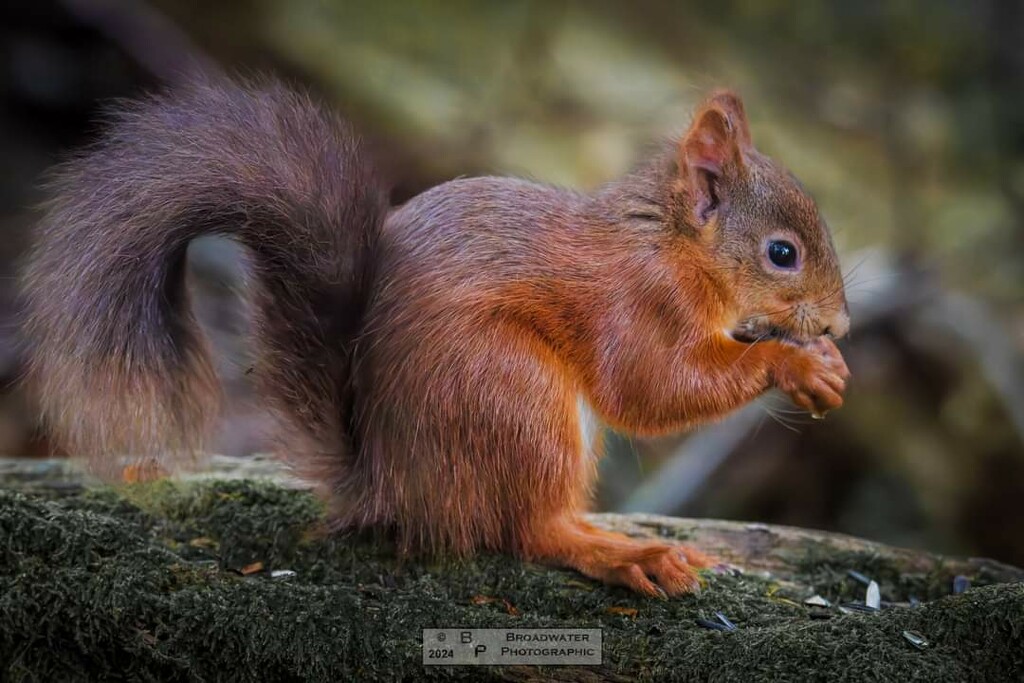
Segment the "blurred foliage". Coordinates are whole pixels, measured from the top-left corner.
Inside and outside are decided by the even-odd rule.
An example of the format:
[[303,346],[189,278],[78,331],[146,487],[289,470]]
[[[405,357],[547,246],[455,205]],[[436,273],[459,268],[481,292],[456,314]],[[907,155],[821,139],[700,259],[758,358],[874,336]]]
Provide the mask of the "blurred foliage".
[[[758,519],[851,531],[894,542],[1023,562],[1024,462],[1021,371],[1024,347],[1024,11],[1016,1],[786,2],[771,0],[589,2],[514,0],[502,3],[380,0],[376,2],[236,0],[214,3],[155,0],[152,5],[111,0],[53,1],[10,5],[4,25],[2,138],[13,150],[3,161],[0,219],[13,236],[3,260],[8,273],[30,217],[23,208],[39,197],[34,180],[60,149],[88,138],[97,101],[179,77],[189,63],[218,64],[231,72],[270,69],[304,83],[336,105],[371,137],[396,184],[396,202],[452,176],[485,173],[514,174],[577,187],[591,188],[627,170],[648,145],[685,129],[693,106],[710,88],[728,86],[743,94],[757,146],[788,165],[820,201],[850,276],[849,293],[857,327],[844,349],[856,376],[847,407],[823,424],[809,424],[768,398],[775,416],[745,434],[718,466],[705,468],[697,491],[671,512]],[[257,429],[265,418],[249,401],[241,317],[230,293],[238,277],[233,250],[212,242],[194,250],[202,312],[217,345],[232,399],[220,448],[237,453],[267,446]],[[676,439],[611,448],[599,501],[607,508],[623,505],[666,464],[687,456],[693,444]],[[0,450],[44,448],[14,437],[26,431],[24,401],[16,393],[0,410]]]

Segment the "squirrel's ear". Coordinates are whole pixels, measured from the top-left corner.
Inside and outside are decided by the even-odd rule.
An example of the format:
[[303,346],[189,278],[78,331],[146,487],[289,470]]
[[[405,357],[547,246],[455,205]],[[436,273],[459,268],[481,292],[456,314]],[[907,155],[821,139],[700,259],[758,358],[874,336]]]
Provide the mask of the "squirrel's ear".
[[695,217],[700,224],[706,223],[718,207],[720,201],[718,182],[728,169],[740,169],[743,163],[742,150],[751,144],[749,130],[742,102],[735,94],[723,91],[713,94],[699,109],[689,130],[680,143],[679,164],[682,177],[692,201]]
[[736,93],[726,90],[719,90],[712,93],[704,103],[703,109],[716,108],[724,114],[729,125],[735,135],[737,144],[741,149],[752,145],[748,122],[742,100]]

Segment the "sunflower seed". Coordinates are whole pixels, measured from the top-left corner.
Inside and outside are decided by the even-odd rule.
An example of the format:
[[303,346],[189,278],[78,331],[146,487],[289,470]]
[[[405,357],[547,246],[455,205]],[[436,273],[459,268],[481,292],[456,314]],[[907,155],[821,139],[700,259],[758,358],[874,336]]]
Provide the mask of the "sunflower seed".
[[804,604],[809,606],[826,608],[831,607],[831,602],[821,596],[816,594],[804,600]]
[[903,637],[914,647],[919,650],[922,650],[930,646],[929,642],[924,637],[917,633],[912,631],[904,630],[902,633]]
[[840,611],[844,611],[844,613],[856,612],[867,613],[873,613],[879,610],[863,603],[857,602],[845,602],[840,605]]
[[880,590],[877,582],[872,580],[868,585],[865,600],[865,605],[875,610],[879,609],[881,605]]
[[716,618],[730,631],[734,631],[739,628],[732,622],[721,612],[715,612]]
[[867,586],[872,580],[860,572],[850,569],[847,573],[849,577]]

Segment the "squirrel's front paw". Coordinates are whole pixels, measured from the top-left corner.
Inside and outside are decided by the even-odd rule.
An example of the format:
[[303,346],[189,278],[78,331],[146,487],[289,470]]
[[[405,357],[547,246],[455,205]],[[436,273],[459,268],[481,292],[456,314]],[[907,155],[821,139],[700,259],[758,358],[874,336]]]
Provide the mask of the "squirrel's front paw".
[[828,338],[822,337],[803,346],[787,346],[788,352],[774,370],[775,385],[790,396],[795,404],[810,411],[814,417],[822,417],[830,410],[838,408],[843,404],[843,395],[850,372],[836,345]]

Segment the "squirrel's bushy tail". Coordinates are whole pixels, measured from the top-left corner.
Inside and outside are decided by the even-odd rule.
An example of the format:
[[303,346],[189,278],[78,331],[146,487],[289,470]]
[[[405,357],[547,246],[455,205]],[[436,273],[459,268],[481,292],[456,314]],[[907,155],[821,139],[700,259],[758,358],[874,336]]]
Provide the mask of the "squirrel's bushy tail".
[[249,251],[258,356],[256,372],[261,391],[284,420],[290,450],[301,450],[309,465],[319,456],[336,460],[345,450],[350,343],[360,322],[372,261],[367,255],[387,211],[387,193],[347,123],[275,81],[243,85],[207,80],[116,109],[103,138],[54,174],[51,197],[23,278],[28,383],[39,399],[51,431],[70,453],[90,456],[101,471],[113,473],[114,455],[158,457],[190,455],[199,450],[218,409],[220,389],[202,336],[190,311],[183,270],[187,244],[200,235],[223,234],[239,240]]

